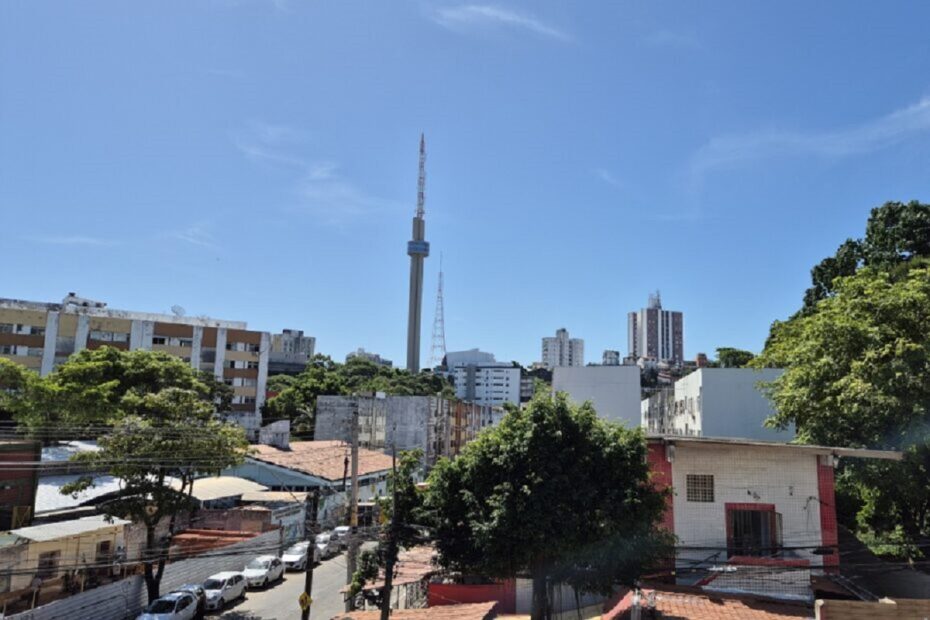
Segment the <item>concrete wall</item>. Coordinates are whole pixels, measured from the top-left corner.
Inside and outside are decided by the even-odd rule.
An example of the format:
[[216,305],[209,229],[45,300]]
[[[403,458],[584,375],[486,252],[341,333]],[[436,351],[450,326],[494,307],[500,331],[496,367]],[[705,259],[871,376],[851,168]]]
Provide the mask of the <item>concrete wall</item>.
[[[832,504],[833,498],[821,498],[818,483],[818,456],[784,448],[755,446],[698,445],[694,443],[678,442],[674,447],[672,470],[674,532],[679,538],[679,546],[718,548],[723,550],[718,561],[726,560],[727,535],[725,503],[743,503],[774,504],[775,512],[781,514],[783,545],[787,547],[811,547],[806,550],[794,551],[799,557],[809,559],[813,566],[821,566],[821,557],[810,552],[822,543],[820,510],[821,500]],[[693,502],[687,500],[687,474],[708,474],[714,476],[714,502]],[[678,555],[681,560],[703,560],[714,553],[714,549],[682,550]]]
[[790,441],[794,436],[794,429],[779,431],[763,427],[763,421],[774,413],[771,403],[758,388],[759,382],[768,382],[776,379],[784,372],[779,369],[705,369],[698,370],[675,383],[675,400],[684,411],[684,415],[677,416],[673,424],[678,432],[683,432],[686,424],[689,430],[698,429],[699,434],[708,437],[727,437],[779,441]]
[[641,418],[640,405],[640,369],[636,366],[591,366],[587,367],[556,367],[553,372],[553,391],[558,392],[565,392],[571,400],[578,404],[591,401],[600,417],[612,421],[621,422],[630,427],[639,427]]

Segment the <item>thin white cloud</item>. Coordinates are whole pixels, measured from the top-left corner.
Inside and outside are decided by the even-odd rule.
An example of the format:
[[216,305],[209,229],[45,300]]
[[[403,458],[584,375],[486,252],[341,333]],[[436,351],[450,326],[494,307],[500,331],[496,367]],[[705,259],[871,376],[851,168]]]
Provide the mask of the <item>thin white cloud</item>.
[[871,152],[891,146],[919,133],[930,131],[930,97],[926,97],[912,105],[861,125],[837,131],[807,133],[792,131],[771,130],[717,137],[712,139],[699,149],[691,159],[689,170],[692,182],[700,183],[708,172],[733,167],[750,161],[779,156],[812,155],[832,159],[836,159]]
[[338,163],[325,159],[313,159],[293,154],[293,150],[305,142],[304,134],[291,127],[266,123],[252,123],[248,131],[233,137],[233,143],[238,151],[255,163],[293,170],[295,174],[292,190],[298,201],[288,209],[293,212],[309,213],[328,223],[342,224],[387,208],[393,208],[395,203],[372,195],[364,191],[339,172]]
[[207,228],[205,224],[196,224],[183,229],[170,232],[166,234],[169,238],[184,242],[193,245],[214,250],[219,248],[218,240],[215,237]]
[[494,5],[461,5],[437,9],[432,16],[433,21],[447,28],[454,30],[462,30],[476,28],[501,27],[520,29],[543,36],[563,41],[569,41],[573,38],[567,33],[543,22],[530,14],[520,13]]
[[693,36],[666,29],[661,29],[644,36],[643,41],[647,44],[654,47],[661,47],[691,49],[699,49],[702,47],[700,42]]
[[77,245],[92,246],[108,246],[119,245],[118,241],[94,237],[78,235],[66,235],[58,236],[53,235],[49,236],[28,236],[23,238],[27,241],[52,245],[69,245],[73,246]]
[[603,168],[597,168],[593,170],[593,172],[597,178],[606,183],[615,187],[622,187],[623,183],[607,170]]

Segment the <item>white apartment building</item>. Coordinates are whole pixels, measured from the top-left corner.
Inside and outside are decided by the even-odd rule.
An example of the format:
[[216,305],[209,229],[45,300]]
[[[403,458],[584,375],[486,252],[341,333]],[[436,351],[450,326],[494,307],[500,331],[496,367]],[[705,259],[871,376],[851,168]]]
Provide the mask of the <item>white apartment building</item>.
[[714,368],[701,368],[682,378],[665,391],[655,394],[641,403],[641,419],[643,427],[650,433],[687,436],[724,437],[774,441],[790,441],[795,435],[793,428],[782,431],[765,427],[763,421],[775,413],[771,403],[759,389],[759,383],[773,381],[783,373],[780,369]]
[[521,369],[508,364],[469,364],[452,369],[452,375],[455,383],[456,397],[467,402],[473,402],[484,406],[499,407],[506,403],[520,404]]
[[565,392],[571,400],[579,405],[589,400],[601,418],[616,422],[621,422],[632,428],[640,425],[640,369],[636,366],[588,366],[586,367],[556,367],[553,372],[553,392]]
[[554,337],[543,337],[542,342],[542,364],[549,368],[576,366],[584,366],[584,340],[577,338],[570,338],[567,329],[559,328]]
[[446,363],[446,368],[451,369],[462,366],[473,365],[492,365],[497,363],[495,357],[492,353],[483,352],[476,348],[464,351],[447,352],[445,357]]

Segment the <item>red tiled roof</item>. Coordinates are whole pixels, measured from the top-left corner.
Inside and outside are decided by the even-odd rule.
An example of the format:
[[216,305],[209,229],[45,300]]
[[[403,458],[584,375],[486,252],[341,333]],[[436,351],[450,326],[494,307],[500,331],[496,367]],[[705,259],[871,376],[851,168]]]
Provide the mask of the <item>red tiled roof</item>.
[[[391,620],[483,620],[492,616],[492,610],[497,602],[485,602],[481,603],[453,605],[416,609],[397,609],[391,611]],[[334,616],[332,620],[379,620],[381,611],[356,611],[358,612],[342,613]]]
[[[705,592],[695,588],[660,585],[653,588],[644,588],[643,593],[655,592],[656,609],[665,618],[673,618],[683,620],[765,620],[814,619],[814,612],[809,606],[799,603],[783,602],[749,596],[727,595]],[[612,609],[601,616],[606,620],[624,620],[630,617],[633,595],[631,591]]]
[[[394,572],[393,586],[397,586],[420,582],[438,570],[432,561],[436,553],[432,546],[424,545],[400,550]],[[381,589],[384,585],[384,569],[382,568],[374,581],[365,583],[364,590]],[[345,586],[340,590],[345,592],[349,586]]]
[[[249,458],[308,474],[331,481],[342,480],[345,472],[345,459],[350,456],[351,451],[348,443],[332,440],[330,441],[309,441],[291,442],[288,450],[281,449],[267,445],[254,446],[255,451]],[[393,459],[388,455],[359,447],[359,464],[358,471],[360,476],[391,470]]]
[[174,557],[195,555],[210,550],[220,548],[251,539],[258,535],[256,532],[196,529],[188,529],[172,536],[171,543],[170,555]]

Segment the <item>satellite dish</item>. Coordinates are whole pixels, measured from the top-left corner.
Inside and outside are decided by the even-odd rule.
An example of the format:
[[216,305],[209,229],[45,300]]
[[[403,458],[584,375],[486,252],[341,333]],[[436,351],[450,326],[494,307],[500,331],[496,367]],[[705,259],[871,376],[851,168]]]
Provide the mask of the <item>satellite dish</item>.
[[186,312],[184,308],[178,305],[171,306],[171,311],[175,316],[180,318],[184,316]]

